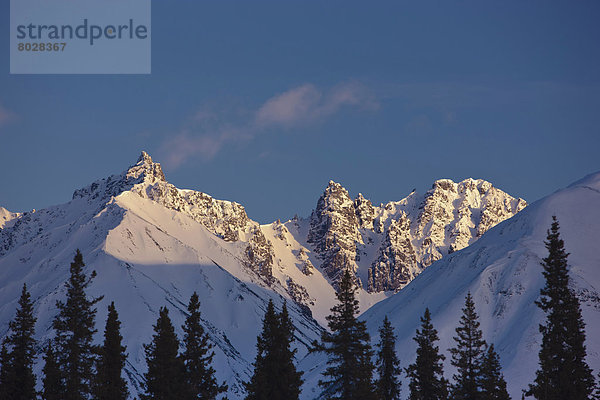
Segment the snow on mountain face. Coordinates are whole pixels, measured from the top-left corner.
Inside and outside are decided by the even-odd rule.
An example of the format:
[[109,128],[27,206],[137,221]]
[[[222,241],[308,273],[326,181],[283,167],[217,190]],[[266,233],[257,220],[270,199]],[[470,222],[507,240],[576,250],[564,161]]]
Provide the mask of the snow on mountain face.
[[[428,264],[423,262],[470,243],[500,219],[520,210],[525,203],[499,191],[484,181],[473,181],[473,189],[461,188],[467,184],[437,185],[422,198],[414,193],[402,201],[376,207],[360,193],[354,201],[341,185],[331,181],[310,218],[261,225],[250,219],[241,204],[213,198],[202,192],[178,189],[167,181],[160,166],[144,151],[135,164],[124,172],[98,181],[75,191],[69,203],[31,212],[8,216],[0,237],[0,337],[6,333],[8,321],[13,317],[22,284],[26,281],[35,301],[40,344],[52,336],[51,321],[55,314],[55,300],[64,298],[64,286],[75,249],[81,249],[89,271],[96,270],[99,274],[91,288],[91,295],[105,294],[105,301],[98,306],[98,327],[104,323],[107,302],[114,300],[120,313],[129,354],[126,370],[132,392],[137,394],[146,368],[142,344],[149,343],[159,307],[168,304],[177,328],[184,322],[186,302],[193,291],[199,292],[205,326],[216,346],[216,367],[220,379],[229,381],[229,398],[243,398],[242,382],[250,377],[255,342],[267,302],[271,297],[279,308],[286,299],[297,331],[298,361],[305,359],[309,343],[320,335],[331,307],[336,303],[335,286],[340,272],[349,265],[360,285],[358,296],[363,311],[403,286]],[[469,235],[451,235],[454,231]]]
[[366,282],[369,292],[396,291],[405,286],[425,268],[443,256],[468,246],[494,225],[514,215],[526,206],[526,201],[512,197],[483,180],[466,179],[458,184],[444,178],[435,182],[431,190],[423,196],[413,193],[403,200],[375,207],[360,193],[353,202],[346,190],[339,184],[331,181],[320,198],[310,218],[310,228],[307,239],[321,260],[321,269],[334,285],[338,282],[344,269],[349,268],[357,277],[357,282]]
[[151,157],[143,151],[136,164],[120,175],[114,175],[108,178],[97,181],[85,188],[75,191],[73,198],[82,198],[106,200],[125,191],[132,191],[142,197],[150,199],[162,205],[167,208],[185,213],[214,233],[227,241],[235,241],[239,239],[240,233],[248,228],[249,221],[243,206],[237,203],[227,201],[217,200],[204,193],[188,190],[181,190],[166,181],[163,171],[159,163],[154,163]]
[[166,208],[183,213],[204,226],[211,232],[226,241],[233,242],[243,239],[248,242],[244,259],[247,267],[253,270],[267,282],[272,279],[270,270],[273,256],[270,252],[267,241],[262,234],[259,224],[249,219],[243,206],[234,202],[214,199],[210,196],[204,193],[191,190],[182,190],[167,182],[161,167],[159,163],[154,163],[152,159],[146,152],[142,152],[136,164],[120,175],[114,175],[108,178],[97,181],[85,188],[75,191],[73,198],[86,198],[90,201],[100,201],[101,207],[103,202],[125,191],[130,191],[144,198],[150,199]]
[[[596,244],[600,239],[600,173],[596,173],[529,206],[514,217],[494,227],[471,246],[449,255],[434,263],[397,294],[377,304],[363,314],[373,338],[377,338],[377,329],[386,314],[390,320],[398,337],[397,350],[403,368],[415,360],[414,336],[426,306],[431,310],[434,325],[440,336],[439,348],[446,353],[445,376],[450,379],[454,371],[449,363],[450,355],[446,350],[454,345],[453,339],[467,292],[472,292],[485,339],[494,345],[499,354],[512,398],[520,398],[521,390],[533,381],[538,365],[538,352],[542,340],[537,326],[546,318],[534,303],[544,282],[540,262],[547,254],[544,243],[552,215],[556,215],[560,223],[560,232],[568,252],[572,285],[582,304],[583,317],[586,323],[588,363],[597,373],[600,369],[600,281],[600,256]],[[407,397],[407,391],[403,389],[403,399]],[[409,383],[405,379],[403,388]]]
[[[90,296],[105,295],[98,307],[97,325],[101,334],[109,302],[114,300],[123,323],[123,333],[129,354],[126,369],[130,390],[138,394],[146,366],[142,344],[150,342],[159,307],[167,305],[180,335],[188,299],[194,290],[200,295],[203,324],[216,348],[215,365],[218,377],[229,384],[229,399],[243,398],[243,382],[250,378],[255,351],[255,343],[269,298],[280,308],[286,298],[295,327],[299,359],[306,355],[309,343],[318,338],[322,328],[311,316],[310,307],[301,305],[303,300],[317,306],[315,295],[308,294],[302,287],[309,284],[324,299],[334,298],[333,289],[317,271],[308,276],[293,264],[288,272],[274,255],[266,264],[260,249],[269,246],[259,225],[248,219],[242,207],[234,203],[216,200],[197,192],[177,190],[166,182],[160,166],[144,153],[135,165],[123,173],[96,182],[75,192],[71,202],[19,216],[13,225],[0,231],[0,336],[4,336],[13,317],[22,284],[26,282],[35,302],[36,326],[39,349],[53,334],[51,322],[56,313],[55,301],[64,299],[64,283],[68,278],[69,266],[77,247],[83,252],[87,273],[96,270],[98,275],[90,288]],[[270,262],[276,269],[267,280],[262,274]],[[43,362],[39,360],[36,370],[39,377]],[[239,240],[233,240],[227,232],[235,232]],[[328,299],[324,307],[331,307]]]

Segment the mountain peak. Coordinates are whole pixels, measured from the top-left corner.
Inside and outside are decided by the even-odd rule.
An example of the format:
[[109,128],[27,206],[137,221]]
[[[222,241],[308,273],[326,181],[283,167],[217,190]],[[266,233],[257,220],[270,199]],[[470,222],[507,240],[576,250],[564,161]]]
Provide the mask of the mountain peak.
[[[330,180],[319,200],[321,204],[321,208],[328,209],[340,209],[346,207],[352,206],[353,202],[347,190],[340,184],[331,180]],[[319,204],[317,204],[317,208],[320,208]]]
[[340,184],[332,180],[331,179],[328,183],[326,190],[327,189],[338,189],[342,188],[343,190],[343,186]]
[[316,208],[311,215],[308,242],[313,244],[313,248],[323,261],[321,268],[336,287],[343,272],[348,268],[354,273],[358,267],[355,262],[356,256],[356,242],[360,240],[358,229],[358,221],[354,204],[347,190],[341,185],[331,180],[323,193],[318,200]]
[[18,213],[10,212],[10,211],[0,206],[0,230],[7,227],[12,226],[13,222],[22,214]]
[[131,166],[126,173],[126,177],[128,178],[132,177],[136,179],[142,177],[143,180],[152,183],[159,181],[166,182],[166,179],[162,170],[160,163],[155,163],[147,152],[142,151],[135,165]]
[[153,162],[152,158],[151,157],[146,151],[142,151],[137,161],[137,163],[143,162],[144,163],[152,164]]
[[448,191],[456,191],[456,185],[457,185],[453,180],[449,179],[439,179],[433,182],[432,189],[434,190],[436,189],[440,189]]
[[355,202],[359,202],[361,203],[367,201],[371,201],[367,199],[366,199],[363,194],[359,192],[355,199]]
[[142,151],[135,164],[130,167],[121,174],[113,175],[107,178],[96,181],[86,187],[76,190],[73,195],[73,198],[86,198],[107,200],[112,196],[116,196],[124,191],[129,190],[135,185],[142,183],[153,184],[159,182],[167,182],[160,163],[155,163],[147,152]]

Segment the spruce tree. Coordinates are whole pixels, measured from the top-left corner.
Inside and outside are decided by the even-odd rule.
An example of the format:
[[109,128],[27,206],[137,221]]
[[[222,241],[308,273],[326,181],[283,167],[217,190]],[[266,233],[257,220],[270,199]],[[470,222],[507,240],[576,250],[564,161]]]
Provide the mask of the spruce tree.
[[254,372],[250,381],[246,384],[248,400],[277,400],[298,399],[302,382],[301,377],[302,373],[297,371],[293,362],[296,351],[291,349],[291,344],[294,339],[294,329],[285,303],[280,314],[276,313],[272,300],[270,300],[263,321],[263,330],[257,338],[257,353],[254,365]]
[[66,284],[67,292],[66,302],[57,301],[56,306],[59,312],[52,323],[56,333],[54,351],[64,384],[65,393],[63,400],[87,400],[91,394],[91,384],[93,377],[93,367],[96,360],[97,347],[92,344],[94,335],[97,331],[95,327],[95,319],[96,311],[94,305],[103,298],[88,299],[85,292],[96,275],[94,270],[89,279],[82,270],[85,266],[81,252],[78,249],[70,268],[70,277]]
[[0,399],[8,398],[8,394],[11,389],[11,380],[9,375],[10,367],[10,361],[8,352],[5,340],[3,340],[0,350]]
[[276,373],[277,365],[274,365],[271,348],[275,336],[278,329],[278,319],[273,302],[270,299],[263,320],[263,327],[261,333],[257,338],[257,342],[256,346],[257,352],[253,365],[254,371],[250,381],[245,384],[247,392],[246,400],[260,400],[269,399],[273,391],[270,384],[270,375]]
[[374,367],[371,360],[373,353],[369,342],[370,338],[364,321],[358,321],[359,303],[355,296],[356,288],[349,271],[346,270],[340,282],[338,291],[336,295],[339,303],[331,308],[331,315],[327,316],[328,326],[331,332],[323,331],[320,344],[315,343],[315,350],[325,352],[328,357],[328,367],[322,375],[327,379],[319,381],[319,385],[324,389],[324,394],[328,399],[365,400],[375,398],[375,394],[372,376]]
[[99,356],[96,369],[96,375],[94,385],[94,400],[125,400],[128,396],[128,390],[125,380],[121,377],[127,356],[126,352],[126,347],[122,345],[122,337],[120,333],[120,323],[114,303],[113,301],[108,307],[108,313],[104,333],[104,342],[99,352]]
[[218,384],[215,375],[215,371],[211,364],[214,356],[209,338],[201,324],[200,304],[198,295],[195,291],[189,300],[188,309],[188,315],[183,326],[184,337],[182,342],[183,348],[181,358],[185,367],[185,378],[187,386],[185,399],[201,399],[212,400],[216,399],[217,395],[227,390],[227,385],[223,384]]
[[43,368],[43,389],[41,392],[41,396],[43,400],[63,400],[65,397],[65,389],[62,374],[58,364],[57,357],[50,341],[46,346],[44,356],[45,364]]
[[421,330],[417,329],[415,337],[413,339],[417,344],[417,354],[415,362],[405,369],[410,380],[409,387],[410,393],[409,400],[446,400],[448,397],[448,382],[443,376],[443,361],[446,357],[439,353],[439,348],[434,343],[439,340],[437,332],[432,325],[430,312],[427,307],[422,318],[421,316]]
[[287,304],[284,302],[281,313],[278,316],[279,328],[275,340],[275,348],[278,359],[279,373],[277,380],[279,387],[277,391],[280,395],[280,399],[298,400],[301,391],[300,388],[302,384],[302,372],[297,371],[294,360],[297,349],[292,349],[291,346],[294,339],[294,327],[287,308]]
[[475,306],[471,294],[468,293],[465,300],[465,307],[462,309],[463,313],[460,320],[460,325],[456,329],[457,336],[454,339],[457,347],[449,349],[452,356],[451,364],[457,368],[457,373],[453,376],[454,380],[452,387],[452,398],[458,400],[476,400],[480,399],[480,390],[479,379],[486,342],[482,339],[482,333],[479,327],[478,317],[475,311]]
[[146,393],[142,395],[142,399],[147,400],[165,400],[180,399],[184,397],[186,387],[183,361],[178,356],[179,342],[168,314],[168,309],[164,307],[160,309],[159,316],[156,323],[153,328],[155,333],[150,344],[144,345],[148,370],[144,376],[146,381],[145,384]]
[[558,220],[554,216],[551,228],[547,233],[547,239],[545,245],[549,255],[542,260],[543,274],[546,281],[545,285],[541,290],[541,299],[535,303],[547,314],[546,324],[540,325],[539,329],[543,336],[539,359],[540,368],[536,373],[535,381],[529,388],[528,395],[532,395],[538,400],[557,400],[562,399],[579,400],[588,399],[592,394],[594,383],[592,372],[586,362],[585,327],[578,298],[574,292],[569,288],[568,257],[564,247],[564,242],[560,237]]
[[11,332],[7,337],[5,342],[9,349],[6,354],[7,358],[2,367],[2,374],[5,374],[8,381],[5,386],[7,392],[4,398],[8,400],[31,400],[35,399],[37,394],[35,388],[36,382],[36,378],[33,372],[33,366],[36,354],[35,350],[34,327],[36,319],[33,315],[33,305],[30,294],[27,290],[26,284],[24,284],[22,290],[21,296],[18,302],[19,306],[16,313],[15,319],[9,322],[9,329]]
[[397,379],[401,372],[399,365],[399,360],[396,355],[395,348],[396,339],[393,328],[386,315],[379,330],[380,340],[378,344],[377,360],[376,364],[379,377],[376,382],[377,393],[380,400],[398,400],[400,397],[400,388],[401,382]]
[[495,351],[492,343],[485,353],[482,361],[480,377],[480,383],[481,391],[480,400],[510,400],[510,397],[507,392],[506,383],[502,374],[498,355]]

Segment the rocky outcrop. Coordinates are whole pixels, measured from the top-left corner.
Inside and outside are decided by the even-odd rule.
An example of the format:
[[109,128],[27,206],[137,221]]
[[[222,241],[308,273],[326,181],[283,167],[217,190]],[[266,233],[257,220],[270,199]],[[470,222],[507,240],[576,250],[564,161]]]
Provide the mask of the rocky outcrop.
[[375,218],[375,210],[370,200],[364,198],[364,197],[360,192],[354,201],[355,212],[359,228],[374,230],[373,222]]
[[195,220],[201,223],[211,232],[227,241],[236,241],[240,239],[240,234],[256,224],[249,220],[245,211],[244,207],[237,203],[223,200],[217,200],[204,193],[190,190],[180,190],[168,183],[158,183],[142,188],[139,191],[133,190],[143,197],[147,197],[168,208],[187,214]]
[[21,213],[17,213],[11,212],[8,210],[2,207],[0,207],[0,229],[11,227],[22,214]]
[[372,292],[400,290],[413,279],[425,268],[449,253],[459,250],[471,244],[493,226],[514,215],[527,205],[523,199],[516,199],[483,180],[467,179],[458,183],[448,179],[442,179],[435,182],[430,190],[421,196],[414,191],[404,200],[375,206],[360,193],[353,202],[347,191],[339,184],[331,181],[318,201],[317,206],[311,215],[308,241],[321,261],[320,268],[335,288],[345,268],[349,269],[356,278],[357,284],[362,284],[356,275],[359,268],[367,268],[367,289]]
[[369,291],[399,290],[425,268],[446,255],[469,246],[488,230],[497,224],[521,211],[528,204],[522,199],[516,199],[484,180],[469,179],[456,183],[448,179],[443,179],[435,182],[430,190],[419,201],[413,194],[403,201],[388,203],[376,218],[376,225],[383,226],[385,238],[378,257],[373,263],[369,271],[369,283],[368,287]]
[[279,219],[278,220],[271,224],[275,233],[275,237],[280,240],[286,241],[286,235],[290,233],[289,232],[287,228],[283,225]]
[[251,237],[245,250],[243,262],[244,266],[256,273],[267,285],[271,285],[274,281],[272,270],[274,257],[274,253],[272,244],[264,235],[260,227],[256,227]]
[[322,196],[318,200],[316,209],[311,213],[308,241],[322,260],[321,269],[336,288],[337,283],[341,278],[344,270],[349,269],[353,275],[357,271],[356,257],[356,243],[362,240],[359,231],[359,224],[354,204],[346,189],[337,183],[330,181]]
[[296,257],[299,262],[301,272],[305,275],[308,276],[312,275],[314,272],[314,267],[308,256],[303,248],[299,248],[301,249],[297,251]]
[[310,307],[315,304],[315,299],[311,298],[306,288],[300,285],[295,283],[292,278],[288,278],[286,282],[287,286],[287,292],[290,297],[294,302],[300,306],[304,313],[312,317],[312,313]]
[[368,287],[371,292],[398,290],[406,285],[419,274],[422,270],[416,258],[416,253],[411,240],[410,229],[410,221],[403,212],[397,220],[391,220],[385,234],[385,238],[382,245],[379,250],[379,256],[368,272]]

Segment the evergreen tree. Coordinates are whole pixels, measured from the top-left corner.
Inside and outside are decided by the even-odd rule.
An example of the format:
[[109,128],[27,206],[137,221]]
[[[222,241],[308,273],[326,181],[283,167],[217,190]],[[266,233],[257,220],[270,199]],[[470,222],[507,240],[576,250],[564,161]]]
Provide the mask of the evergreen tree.
[[121,344],[123,339],[120,333],[120,323],[116,309],[113,301],[108,307],[108,314],[104,332],[104,341],[99,353],[94,388],[94,400],[125,400],[128,396],[128,390],[125,380],[121,377],[127,356],[126,352],[126,347]]
[[2,343],[0,350],[0,399],[8,398],[8,394],[11,388],[11,381],[9,376],[10,364],[9,354],[7,349],[5,339]]
[[45,364],[43,370],[44,377],[43,378],[43,389],[41,393],[42,400],[63,400],[65,397],[65,389],[62,374],[58,365],[57,357],[51,343],[48,343],[46,347],[44,356]]
[[585,360],[586,355],[585,340],[585,325],[582,318],[579,300],[575,294],[569,287],[568,262],[563,240],[560,238],[558,221],[553,216],[553,221],[545,243],[548,255],[543,261],[543,274],[547,284],[541,290],[541,299],[535,303],[548,315],[545,325],[540,325],[539,329],[543,336],[539,359],[540,366],[533,384],[529,386],[528,395],[532,395],[538,400],[557,400],[562,399],[579,400],[588,399],[592,394],[594,383],[592,372]]
[[181,355],[181,358],[185,366],[185,375],[187,387],[186,399],[201,399],[212,400],[216,399],[217,395],[227,390],[227,385],[223,384],[218,385],[215,375],[215,369],[211,366],[214,355],[208,336],[205,332],[201,324],[200,304],[198,296],[195,291],[189,300],[188,309],[188,316],[183,327],[184,335],[182,344],[184,349]]
[[273,362],[271,347],[274,338],[278,329],[278,320],[272,300],[269,301],[263,320],[263,327],[261,333],[257,338],[257,345],[256,343],[257,352],[254,364],[254,373],[249,382],[245,384],[247,392],[246,400],[258,400],[269,399],[273,391],[270,385],[270,375],[276,373],[277,367]]
[[495,352],[493,344],[491,344],[484,355],[482,362],[480,379],[481,393],[480,400],[510,400],[510,397],[507,392],[506,383],[502,374],[498,354]]
[[376,383],[379,400],[398,400],[400,397],[400,388],[401,382],[397,379],[401,372],[398,359],[395,350],[395,345],[396,339],[393,328],[388,319],[386,315],[379,331],[380,339],[378,344],[377,363],[377,370],[379,377]]
[[294,336],[294,329],[285,303],[280,314],[276,313],[272,300],[270,300],[263,321],[263,330],[257,338],[257,353],[254,365],[254,373],[250,381],[246,384],[247,392],[246,400],[277,400],[298,399],[302,382],[301,377],[302,373],[297,371],[293,361],[296,350],[291,350],[291,346]]
[[297,371],[294,362],[295,355],[297,351],[296,349],[291,350],[291,345],[294,340],[294,327],[287,308],[287,304],[285,302],[278,317],[279,327],[275,340],[275,350],[277,355],[280,371],[276,380],[279,385],[278,391],[281,399],[298,400],[301,391],[300,387],[302,384],[302,372]]
[[33,372],[33,365],[36,354],[35,350],[34,327],[36,319],[33,315],[33,306],[30,295],[24,283],[22,290],[21,296],[18,303],[19,307],[14,320],[9,322],[9,328],[11,332],[7,337],[5,342],[9,350],[6,355],[7,359],[3,363],[1,375],[5,375],[8,382],[2,385],[6,391],[6,396],[2,399],[13,400],[31,400],[35,399],[37,394],[35,388],[36,378]]
[[97,331],[95,327],[95,318],[96,312],[94,305],[103,298],[88,299],[85,292],[96,275],[95,270],[88,279],[83,270],[85,265],[81,253],[78,249],[70,268],[70,277],[66,284],[67,292],[67,298],[65,302],[57,301],[56,306],[59,312],[53,322],[53,326],[56,332],[54,352],[64,385],[65,393],[63,400],[81,400],[88,399],[91,394],[91,382],[93,378],[93,367],[96,360],[97,348],[92,344],[93,336]]
[[144,345],[148,370],[144,376],[146,381],[145,385],[146,393],[142,395],[142,399],[147,400],[165,400],[180,399],[184,397],[186,387],[183,361],[178,356],[179,342],[168,314],[168,309],[164,307],[160,309],[159,316],[156,323],[153,328],[155,333],[150,344]]
[[439,353],[439,348],[434,343],[439,340],[437,332],[432,325],[430,311],[426,308],[424,315],[421,319],[421,330],[416,330],[416,335],[413,339],[418,345],[415,363],[411,364],[406,370],[407,375],[410,379],[409,388],[410,391],[409,400],[446,400],[448,397],[448,382],[443,376],[443,361],[446,357]]
[[457,336],[454,339],[456,343],[456,347],[450,349],[452,356],[451,364],[457,368],[457,372],[453,377],[455,382],[452,387],[452,398],[458,400],[476,400],[480,399],[480,390],[479,379],[485,347],[485,342],[482,338],[482,333],[479,327],[478,317],[475,311],[475,306],[471,294],[468,293],[465,300],[465,307],[462,309],[463,313],[460,320],[460,325],[456,329]]
[[364,321],[358,321],[359,306],[355,296],[356,288],[349,271],[346,270],[340,282],[339,291],[335,294],[340,303],[331,308],[331,315],[327,316],[328,326],[331,332],[323,331],[320,344],[315,343],[315,350],[325,352],[328,356],[328,367],[322,375],[327,379],[319,381],[319,385],[324,389],[324,394],[329,399],[360,400],[367,400],[375,397],[372,375],[374,369],[371,359],[373,352],[369,343],[370,338]]

